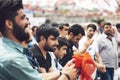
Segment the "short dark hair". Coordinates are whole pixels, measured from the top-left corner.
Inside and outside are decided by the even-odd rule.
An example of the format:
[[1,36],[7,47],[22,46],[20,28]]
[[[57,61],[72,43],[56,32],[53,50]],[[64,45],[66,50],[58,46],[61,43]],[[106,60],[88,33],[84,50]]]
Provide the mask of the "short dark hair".
[[107,25],[113,25],[109,22],[108,22],[104,24],[103,27],[103,28]]
[[95,32],[97,28],[96,29],[96,25],[92,24],[88,24],[87,26],[87,30],[90,26]]
[[57,29],[59,24],[55,22],[53,23],[52,24],[53,27],[57,27]]
[[62,26],[68,26],[69,28],[69,24],[67,23],[62,23],[59,25],[59,29],[61,30],[65,27]]
[[67,39],[62,37],[58,37],[58,41],[59,45],[56,47],[59,49],[63,46],[69,46],[69,44]]
[[3,34],[5,27],[5,20],[8,19],[14,21],[15,16],[17,16],[17,10],[21,9],[22,8],[23,8],[22,0],[0,0],[0,30]]
[[34,29],[37,28],[38,30],[38,26],[34,26],[33,25],[32,30],[34,33]]
[[120,28],[120,23],[117,23],[116,26],[116,28]]
[[82,26],[78,24],[75,24],[71,26],[68,31],[68,33],[69,35],[71,31],[75,37],[76,36],[81,33],[81,35],[85,35],[85,34],[84,30]]
[[59,36],[59,32],[56,28],[50,27],[39,27],[36,33],[36,41],[39,42],[40,42],[40,37],[43,36],[44,36],[46,40],[47,40],[50,35],[54,35],[52,36],[57,37]]
[[98,21],[97,19],[97,24],[99,24],[105,20],[99,19]]

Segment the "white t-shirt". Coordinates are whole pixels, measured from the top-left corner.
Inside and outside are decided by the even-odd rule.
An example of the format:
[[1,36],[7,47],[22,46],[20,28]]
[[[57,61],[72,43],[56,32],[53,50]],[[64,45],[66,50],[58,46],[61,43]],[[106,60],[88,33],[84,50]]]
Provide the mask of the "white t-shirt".
[[[53,52],[49,52],[49,53],[51,57],[52,68],[56,71],[57,70],[61,70],[63,68],[59,62],[58,59],[56,62],[56,58]],[[56,66],[57,63],[57,68]]]
[[[86,52],[89,52],[90,56],[91,54],[92,59],[94,59],[94,55],[98,52],[98,48],[96,42],[94,41],[88,48]],[[79,41],[79,45],[78,50],[82,50],[80,49],[84,48],[84,44],[87,40],[86,36],[82,37],[83,38]]]

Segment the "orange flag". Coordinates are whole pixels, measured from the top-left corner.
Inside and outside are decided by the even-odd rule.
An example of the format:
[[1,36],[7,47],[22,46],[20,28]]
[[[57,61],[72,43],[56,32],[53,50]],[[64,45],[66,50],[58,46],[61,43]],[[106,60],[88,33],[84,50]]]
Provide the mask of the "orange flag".
[[76,68],[80,69],[80,80],[93,80],[91,77],[91,76],[94,71],[96,67],[93,60],[88,52],[87,52],[83,54],[75,54],[71,57],[73,57],[74,60],[75,58],[75,66]]

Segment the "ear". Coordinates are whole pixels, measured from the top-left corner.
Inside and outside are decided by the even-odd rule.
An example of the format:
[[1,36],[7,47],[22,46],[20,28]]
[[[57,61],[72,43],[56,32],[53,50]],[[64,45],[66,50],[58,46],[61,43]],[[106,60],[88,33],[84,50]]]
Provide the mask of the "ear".
[[73,37],[73,33],[71,31],[69,35],[72,37]]
[[40,39],[40,41],[46,41],[45,37],[43,36],[41,36]]
[[13,28],[13,24],[12,21],[7,19],[5,22],[6,28],[11,29]]

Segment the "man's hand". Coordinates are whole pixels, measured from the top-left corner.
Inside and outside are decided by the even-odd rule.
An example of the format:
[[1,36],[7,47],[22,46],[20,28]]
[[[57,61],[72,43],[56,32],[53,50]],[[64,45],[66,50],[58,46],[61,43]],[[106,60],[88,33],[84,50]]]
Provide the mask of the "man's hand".
[[106,72],[106,69],[104,65],[102,64],[98,64],[97,67],[99,71],[103,73]]
[[92,44],[94,40],[92,39],[88,39],[84,44],[84,46],[86,49]]
[[78,71],[75,67],[75,62],[74,64],[75,60],[74,59],[70,60],[64,67],[63,66],[62,73],[68,74],[70,78],[70,80],[75,80],[73,79],[77,78],[78,74]]

